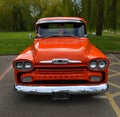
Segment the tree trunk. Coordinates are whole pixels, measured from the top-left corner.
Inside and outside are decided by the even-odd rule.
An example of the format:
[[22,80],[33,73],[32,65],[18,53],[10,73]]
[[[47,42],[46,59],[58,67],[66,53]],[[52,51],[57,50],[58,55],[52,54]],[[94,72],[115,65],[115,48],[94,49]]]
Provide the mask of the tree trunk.
[[102,36],[103,23],[104,19],[104,0],[97,0],[98,11],[97,18],[97,22],[96,31],[96,35]]
[[114,30],[116,34],[116,28],[117,16],[117,0],[113,0],[112,3],[112,10],[113,20],[111,25],[112,25],[113,32]]

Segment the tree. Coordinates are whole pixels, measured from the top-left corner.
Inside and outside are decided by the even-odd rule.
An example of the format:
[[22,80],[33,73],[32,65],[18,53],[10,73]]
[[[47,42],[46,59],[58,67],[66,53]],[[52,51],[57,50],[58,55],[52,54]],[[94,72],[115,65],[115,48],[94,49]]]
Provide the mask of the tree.
[[27,0],[6,0],[4,1],[0,0],[2,1],[2,5],[0,5],[0,30],[5,31],[22,31],[34,29],[32,27],[33,24],[34,26],[33,22],[33,19],[31,15],[30,16],[30,11],[29,7],[31,2],[30,2]]
[[110,31],[113,30],[115,32],[116,32],[117,26],[117,18],[119,17],[118,13],[119,15],[118,10],[119,12],[118,7],[118,0],[106,0],[105,4],[106,10],[105,8],[104,19],[105,17],[104,28],[105,28]]
[[96,35],[102,35],[102,31],[104,22],[104,0],[98,0],[96,1],[98,9],[97,12],[97,17],[96,30]]
[[102,30],[105,29],[116,32],[116,31],[119,27],[120,30],[120,1],[118,0],[28,0],[0,0],[0,31],[25,31],[32,30],[37,19],[44,17],[61,16],[76,16],[85,18],[87,21],[87,27],[89,31],[95,31],[97,35],[102,35]]

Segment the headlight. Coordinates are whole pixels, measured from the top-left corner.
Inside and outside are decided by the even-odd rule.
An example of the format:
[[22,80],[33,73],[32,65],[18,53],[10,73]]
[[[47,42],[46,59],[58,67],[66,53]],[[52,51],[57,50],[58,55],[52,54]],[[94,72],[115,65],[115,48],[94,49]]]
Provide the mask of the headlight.
[[24,66],[23,62],[16,62],[15,65],[16,68],[19,69],[23,69],[24,67]]
[[104,69],[105,68],[107,63],[105,62],[107,61],[100,61],[98,62],[98,66],[100,69]]
[[96,60],[91,60],[89,63],[89,69],[94,70],[104,70],[108,65],[108,64],[107,60],[102,59],[104,60],[101,59],[98,59]]
[[14,63],[14,67],[18,70],[20,70],[25,71],[23,70],[27,71],[25,70],[31,70],[32,68],[33,67],[31,62],[29,61],[25,62],[27,61],[17,61]]
[[25,62],[24,64],[24,68],[27,69],[31,69],[32,67],[32,66],[31,62]]
[[89,66],[91,69],[95,69],[97,66],[97,62],[95,61],[91,61],[89,65]]

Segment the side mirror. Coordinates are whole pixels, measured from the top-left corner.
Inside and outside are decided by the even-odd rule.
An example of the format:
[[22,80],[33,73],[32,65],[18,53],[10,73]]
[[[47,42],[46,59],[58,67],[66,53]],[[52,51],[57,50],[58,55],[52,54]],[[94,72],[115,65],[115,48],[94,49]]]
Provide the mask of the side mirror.
[[32,39],[32,34],[30,32],[28,35],[29,40],[30,39]]
[[92,32],[91,36],[94,37],[96,36],[96,33],[94,32]]
[[95,39],[93,38],[97,35],[95,34],[97,33],[93,32],[90,34],[89,35],[90,40]]

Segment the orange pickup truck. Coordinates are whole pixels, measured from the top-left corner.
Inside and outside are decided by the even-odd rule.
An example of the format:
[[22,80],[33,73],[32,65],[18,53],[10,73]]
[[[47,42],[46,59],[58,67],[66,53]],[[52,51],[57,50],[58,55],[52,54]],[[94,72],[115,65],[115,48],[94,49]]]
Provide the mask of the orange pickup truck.
[[107,83],[108,79],[108,71],[109,61],[105,55],[92,44],[89,40],[87,36],[86,29],[86,22],[83,18],[73,17],[50,17],[46,18],[39,19],[36,23],[36,29],[37,35],[34,40],[32,44],[24,50],[21,54],[17,56],[13,62],[14,73],[15,79],[15,89],[17,92],[35,94],[51,94],[55,98],[68,98],[69,94],[100,93],[104,92],[109,88]]

